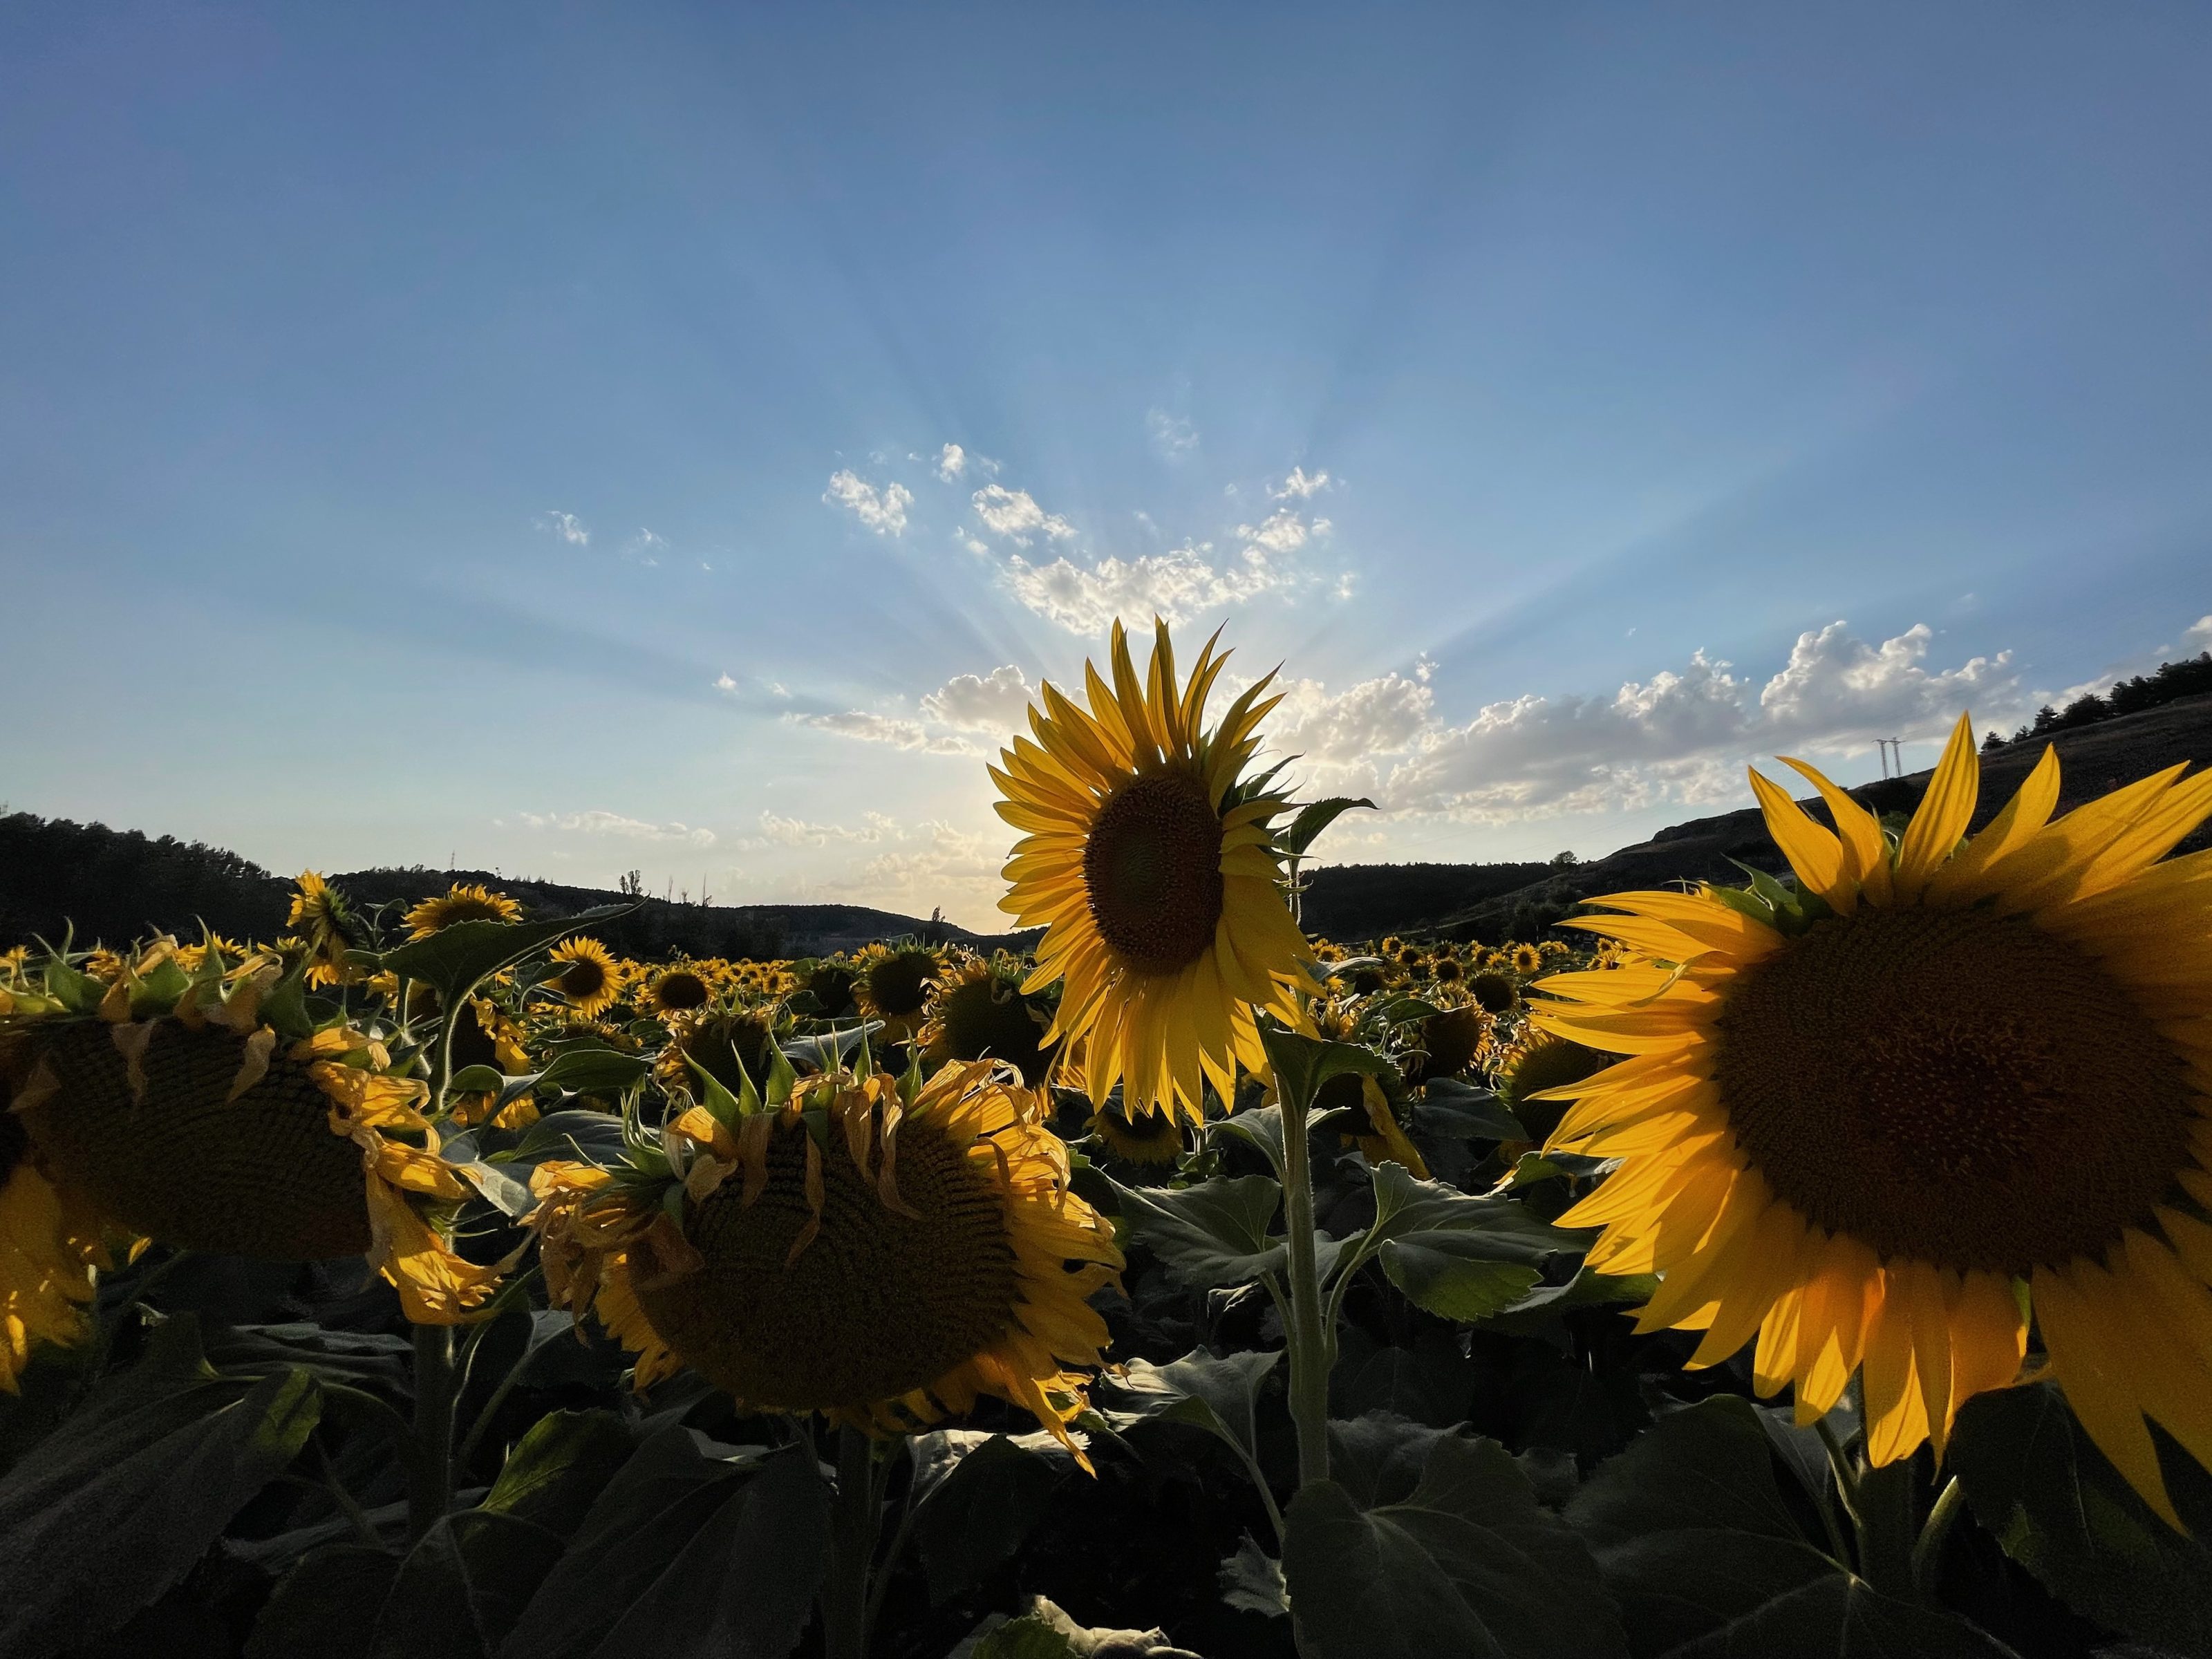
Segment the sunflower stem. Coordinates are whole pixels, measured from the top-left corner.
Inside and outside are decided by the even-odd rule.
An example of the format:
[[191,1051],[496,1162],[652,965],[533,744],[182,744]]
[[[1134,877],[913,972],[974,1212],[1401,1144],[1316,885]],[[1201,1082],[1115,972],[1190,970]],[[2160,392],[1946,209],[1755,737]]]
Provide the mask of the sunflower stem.
[[874,1442],[860,1430],[845,1426],[839,1428],[838,1467],[827,1575],[821,1593],[825,1659],[867,1659],[872,1605],[870,1583],[882,1512],[881,1492],[876,1473]]
[[1948,1480],[1933,1504],[1912,1550],[1911,1564],[1914,1585],[1923,1599],[1935,1600],[1945,1541],[1964,1504],[1965,1494],[1960,1482],[1955,1475]]
[[1335,1333],[1325,1318],[1318,1273],[1306,1102],[1287,1088],[1282,1095],[1284,1210],[1288,1237],[1286,1273],[1291,1309],[1285,1329],[1290,1365],[1289,1402],[1296,1430],[1301,1489],[1329,1478],[1328,1382],[1334,1362]]
[[455,1411],[454,1337],[452,1327],[418,1325],[414,1329],[416,1404],[410,1465],[409,1531],[410,1540],[418,1540],[451,1510],[453,1492],[453,1437]]
[[1860,1577],[1876,1590],[1904,1601],[1916,1600],[1914,1565],[1914,1487],[1910,1461],[1902,1459],[1883,1466],[1868,1465],[1859,1477],[1856,1495]]

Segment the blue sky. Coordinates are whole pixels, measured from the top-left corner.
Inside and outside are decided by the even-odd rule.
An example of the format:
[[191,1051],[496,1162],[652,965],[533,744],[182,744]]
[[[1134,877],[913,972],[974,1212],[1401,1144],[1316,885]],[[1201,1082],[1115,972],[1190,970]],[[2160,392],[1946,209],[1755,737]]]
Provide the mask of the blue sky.
[[2212,17],[2203,7],[1853,7],[1819,18],[1754,7],[105,7],[32,3],[0,13],[0,544],[11,619],[0,794],[12,807],[211,839],[282,870],[423,861],[604,884],[627,867],[730,902],[801,897],[872,902],[989,926],[1005,845],[982,763],[1040,680],[1076,672],[1115,614],[1227,631],[1237,668],[1291,683],[1273,733],[1316,788],[1372,793],[1387,806],[1325,844],[1340,860],[1595,854],[1747,797],[1742,764],[1781,748],[1874,775],[1873,736],[1905,735],[1911,763],[1960,708],[2011,725],[2044,698],[2212,641]]

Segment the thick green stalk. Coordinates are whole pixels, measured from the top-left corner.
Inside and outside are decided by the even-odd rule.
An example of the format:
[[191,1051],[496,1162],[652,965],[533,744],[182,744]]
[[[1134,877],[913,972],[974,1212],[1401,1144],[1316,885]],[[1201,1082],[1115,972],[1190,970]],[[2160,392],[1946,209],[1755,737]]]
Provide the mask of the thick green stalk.
[[1856,1497],[1861,1577],[1875,1589],[1905,1601],[1916,1596],[1912,1556],[1916,1535],[1914,1516],[1914,1484],[1910,1459],[1902,1459],[1881,1467],[1867,1466],[1859,1478]]
[[419,1539],[451,1510],[453,1488],[453,1444],[457,1382],[454,1364],[454,1334],[452,1327],[417,1325],[414,1329],[416,1403],[410,1453],[409,1529],[410,1539]]
[[1290,1366],[1289,1400],[1296,1431],[1301,1488],[1329,1478],[1328,1386],[1335,1357],[1335,1333],[1325,1316],[1318,1273],[1306,1103],[1285,1091],[1280,1103],[1284,1142],[1284,1209],[1288,1237],[1287,1286],[1291,1308],[1286,1333]]
[[828,1569],[821,1592],[825,1659],[866,1659],[869,1647],[870,1583],[881,1517],[880,1494],[877,1486],[873,1443],[864,1432],[845,1426],[839,1432],[837,1487],[832,1519]]

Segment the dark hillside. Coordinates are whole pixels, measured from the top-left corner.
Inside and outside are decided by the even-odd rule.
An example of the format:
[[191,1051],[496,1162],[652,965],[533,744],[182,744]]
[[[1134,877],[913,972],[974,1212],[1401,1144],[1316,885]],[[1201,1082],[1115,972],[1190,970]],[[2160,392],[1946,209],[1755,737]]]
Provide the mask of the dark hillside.
[[1474,865],[1420,863],[1326,866],[1309,872],[1301,918],[1308,932],[1328,939],[1362,939],[1426,927],[1438,916],[1454,914],[1491,898],[1541,880],[1553,868],[1545,863]]

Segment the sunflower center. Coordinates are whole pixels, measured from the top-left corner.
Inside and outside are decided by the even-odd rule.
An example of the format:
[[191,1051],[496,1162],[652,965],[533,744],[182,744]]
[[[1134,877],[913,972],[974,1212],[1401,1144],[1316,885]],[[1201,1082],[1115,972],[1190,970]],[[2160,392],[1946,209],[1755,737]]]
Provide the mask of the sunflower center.
[[246,1055],[246,1039],[212,1025],[197,1031],[165,1019],[156,1025],[140,1060],[143,1098],[134,1098],[127,1063],[104,1024],[70,1021],[41,1042],[39,1052],[59,1080],[59,1091],[37,1108],[32,1130],[54,1168],[123,1224],[161,1243],[208,1252],[274,1260],[324,1259],[362,1254],[371,1243],[361,1148],[327,1127],[331,1103],[307,1070],[277,1047],[261,1078],[233,1101],[228,1098]]
[[1002,989],[992,978],[981,978],[957,986],[944,995],[939,1005],[939,1040],[927,1057],[936,1064],[946,1060],[974,1060],[987,1058],[1004,1060],[1019,1069],[1025,1085],[1034,1087],[1042,1081],[1050,1057],[1040,1044],[1043,1029],[1032,1016],[1027,1000],[1011,986]]
[[569,961],[556,982],[562,994],[573,1000],[583,1000],[596,996],[605,988],[608,976],[604,964],[590,957],[578,957]]
[[1738,1144],[1780,1196],[1829,1231],[1850,1233],[1884,1255],[2014,1273],[2102,1252],[2163,1194],[2187,1154],[2192,1101],[2184,1063],[2124,988],[2075,947],[2023,921],[1980,912],[1878,908],[1823,922],[1734,981],[1719,1020],[1715,1080]]
[[1224,904],[1221,821],[1200,781],[1185,772],[1161,771],[1134,778],[1117,789],[1100,811],[1085,842],[1083,866],[1089,909],[1102,938],[1126,963],[1146,974],[1173,974],[1197,959],[1213,942]]
[[661,1008],[674,1012],[686,1011],[704,1006],[712,995],[711,988],[702,976],[689,970],[678,969],[664,974],[657,983],[654,992],[655,1000]]
[[820,1157],[823,1196],[819,1232],[793,1264],[785,1261],[807,1218],[804,1128],[780,1127],[769,1144],[767,1182],[750,1209],[742,1204],[743,1177],[732,1176],[693,1211],[687,1236],[706,1258],[705,1268],[662,1285],[637,1285],[640,1303],[652,1325],[690,1364],[744,1401],[759,1407],[793,1410],[864,1409],[927,1387],[998,1342],[1012,1325],[1019,1292],[1018,1267],[993,1161],[973,1162],[925,1120],[906,1123],[896,1139],[896,1176],[900,1195],[919,1218],[889,1210],[848,1155],[842,1133]]
[[886,1015],[907,1016],[922,1010],[929,987],[937,975],[936,959],[924,952],[897,952],[878,962],[867,974],[867,993],[877,1012]]

